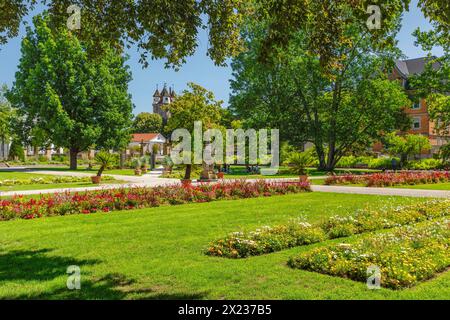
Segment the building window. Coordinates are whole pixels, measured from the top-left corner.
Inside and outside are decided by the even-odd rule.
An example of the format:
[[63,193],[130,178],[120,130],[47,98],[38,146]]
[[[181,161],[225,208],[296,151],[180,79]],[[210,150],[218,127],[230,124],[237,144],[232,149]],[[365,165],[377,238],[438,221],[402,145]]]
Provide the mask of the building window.
[[421,118],[413,118],[412,125],[413,130],[417,130],[421,129]]
[[414,110],[417,110],[421,108],[421,106],[420,101],[418,102],[414,102],[412,106],[413,111]]

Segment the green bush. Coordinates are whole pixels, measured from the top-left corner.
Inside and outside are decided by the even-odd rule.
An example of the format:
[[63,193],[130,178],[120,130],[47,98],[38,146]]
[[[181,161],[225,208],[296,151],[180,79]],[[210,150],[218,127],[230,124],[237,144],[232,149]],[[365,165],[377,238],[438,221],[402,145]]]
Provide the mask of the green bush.
[[413,161],[409,161],[406,166],[407,169],[416,170],[432,170],[439,169],[443,168],[443,164],[440,160],[434,159],[422,159],[424,160]]
[[376,159],[371,159],[368,163],[368,167],[371,169],[378,169],[383,170],[383,169],[387,170],[392,169],[392,163],[394,159],[395,159],[398,167],[400,163],[400,158],[375,158]]
[[19,161],[25,161],[25,158],[24,149],[19,139],[14,139],[10,147],[9,154],[9,159],[11,160],[15,160],[16,157]]

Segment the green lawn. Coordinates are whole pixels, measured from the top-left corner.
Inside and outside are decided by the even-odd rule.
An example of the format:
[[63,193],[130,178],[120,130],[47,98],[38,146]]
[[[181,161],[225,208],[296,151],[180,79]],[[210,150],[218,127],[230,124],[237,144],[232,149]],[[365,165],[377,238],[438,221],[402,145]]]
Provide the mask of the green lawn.
[[[98,170],[98,168],[94,167],[93,169],[89,169],[84,166],[79,166],[78,170],[70,170],[70,168],[66,167],[45,167],[32,169],[32,170],[37,171],[41,170],[48,171],[67,172],[71,172],[88,173],[96,174]],[[114,169],[112,170],[105,170],[103,174],[117,175],[132,176],[134,175],[134,169]]]
[[396,186],[396,188],[418,189],[429,190],[450,190],[450,183],[438,183],[436,184],[426,184],[414,185]]
[[[155,208],[106,214],[82,215],[4,222],[0,222],[0,298],[30,298],[137,299],[180,299],[184,298],[205,299],[380,299],[448,299],[450,295],[450,272],[445,273],[411,289],[396,291],[385,289],[369,291],[365,284],[315,273],[291,269],[286,266],[287,258],[295,254],[330,242],[296,248],[268,255],[239,260],[209,257],[202,253],[210,241],[223,237],[227,233],[243,229],[252,230],[260,226],[284,223],[290,218],[302,216],[313,222],[334,214],[346,214],[366,205],[373,207],[381,206],[383,202],[400,203],[423,200],[400,198],[392,198],[358,195],[307,193],[294,195]],[[82,278],[80,291],[70,291],[66,289],[66,268],[71,265],[80,265]]]
[[[53,189],[64,188],[83,188],[94,187],[95,185],[89,182],[75,182],[73,183],[65,183],[43,184],[15,185],[11,186],[0,186],[0,192],[16,191],[35,190]],[[0,180],[11,180],[15,179],[18,180],[22,179],[43,178],[48,178],[52,175],[46,175],[30,173],[22,172],[0,171]],[[125,183],[122,181],[114,180],[105,182],[102,184],[120,184]]]
[[33,174],[24,172],[1,171],[0,169],[0,180],[4,180],[23,179],[42,178],[48,177],[48,175],[37,174]]
[[[0,186],[0,191],[4,192],[13,191],[39,190],[55,189],[64,188],[86,188],[99,186],[89,182],[79,182],[77,183],[66,183],[44,184],[21,185],[7,186]],[[111,181],[100,183],[105,185],[118,184],[118,185],[124,183],[123,181],[113,180],[115,181]]]

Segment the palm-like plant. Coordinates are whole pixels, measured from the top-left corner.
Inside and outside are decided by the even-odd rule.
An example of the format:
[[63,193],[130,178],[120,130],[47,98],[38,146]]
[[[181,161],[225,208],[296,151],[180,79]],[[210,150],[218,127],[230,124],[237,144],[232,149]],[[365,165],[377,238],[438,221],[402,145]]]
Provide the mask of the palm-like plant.
[[296,152],[291,154],[288,158],[286,162],[290,167],[291,171],[296,174],[301,176],[307,174],[307,172],[306,168],[313,162],[313,158],[311,154],[311,152]]
[[100,167],[97,173],[97,177],[101,177],[105,169],[106,169],[110,166],[111,166],[114,161],[114,155],[108,152],[104,151],[100,151],[95,157],[95,161],[99,164],[100,164]]

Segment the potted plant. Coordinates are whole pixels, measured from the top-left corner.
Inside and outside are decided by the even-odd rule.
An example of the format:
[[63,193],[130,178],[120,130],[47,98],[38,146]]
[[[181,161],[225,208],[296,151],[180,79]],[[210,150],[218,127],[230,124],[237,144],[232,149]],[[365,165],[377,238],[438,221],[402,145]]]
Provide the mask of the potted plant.
[[141,167],[141,163],[140,159],[136,158],[134,160],[133,158],[132,164],[134,168],[135,175],[138,176],[142,175]]
[[114,160],[114,156],[110,153],[105,151],[101,151],[95,156],[95,160],[100,166],[96,176],[92,176],[91,179],[94,184],[100,184],[102,175],[105,169],[106,169],[112,164]]
[[162,159],[162,163],[164,170],[164,174],[169,174],[173,171],[172,170],[174,164],[170,156],[165,156],[163,160]]
[[290,170],[294,173],[298,175],[300,179],[300,181],[305,181],[308,179],[307,174],[307,169],[306,171],[307,166],[311,164],[313,159],[312,160],[312,156],[310,152],[295,152],[290,155],[287,161],[290,167]]
[[143,156],[141,159],[141,168],[142,174],[146,174],[148,171],[148,169],[149,161],[147,156]]

